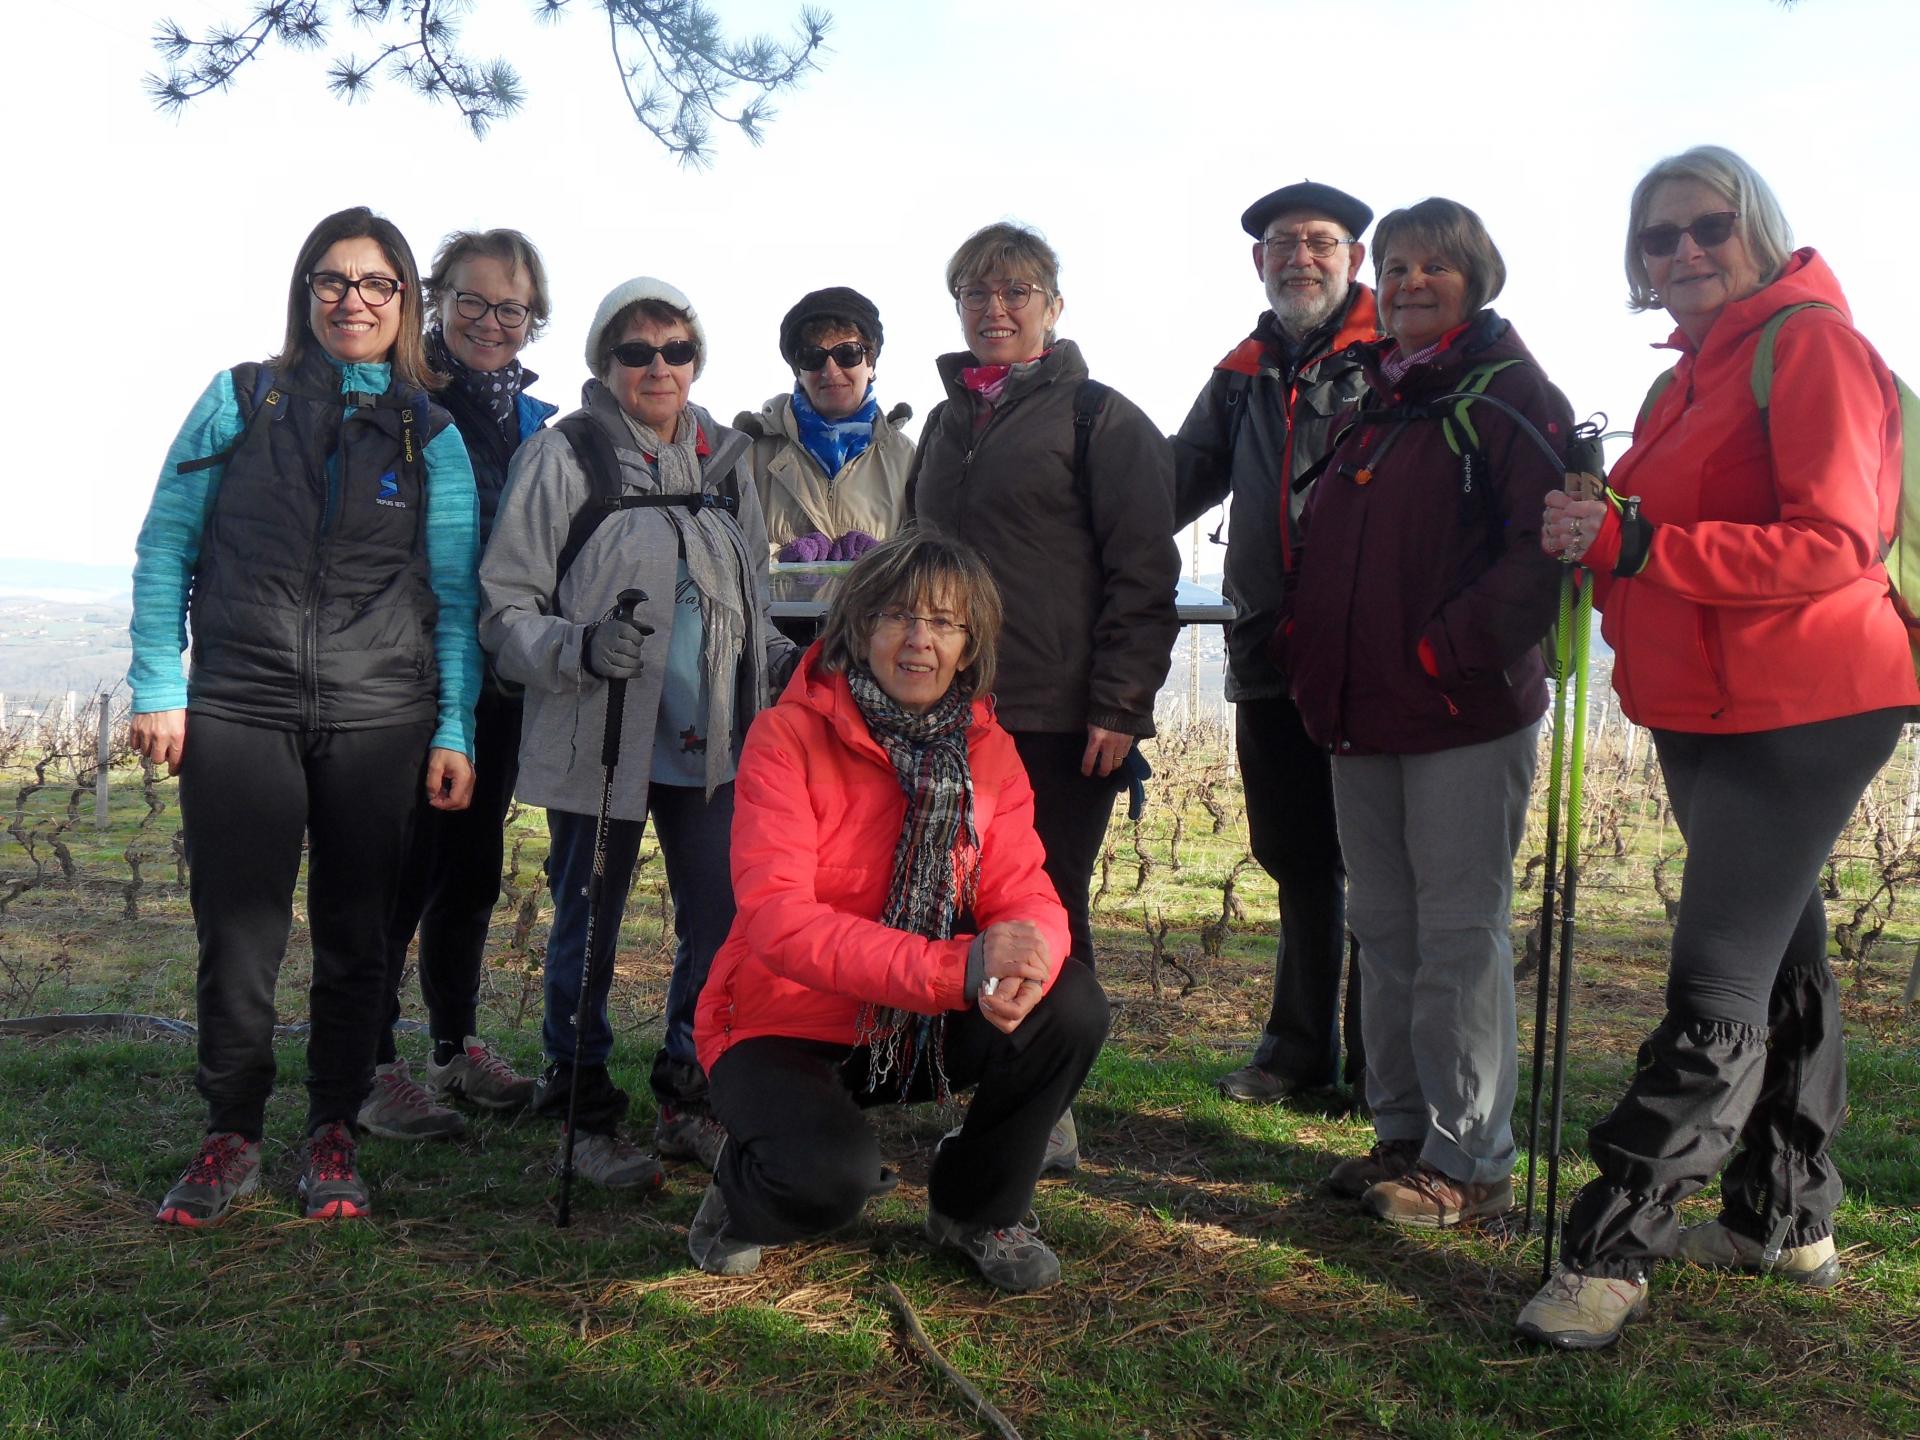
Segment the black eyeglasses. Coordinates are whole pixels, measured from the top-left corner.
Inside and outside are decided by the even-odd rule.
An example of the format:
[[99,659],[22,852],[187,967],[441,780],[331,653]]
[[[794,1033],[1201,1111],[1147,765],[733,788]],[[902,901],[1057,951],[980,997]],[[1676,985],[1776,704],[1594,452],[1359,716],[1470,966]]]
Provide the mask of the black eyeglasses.
[[994,297],[998,296],[1009,312],[1023,310],[1035,294],[1047,295],[1046,288],[1022,282],[1015,282],[996,289],[979,284],[956,287],[953,293],[959,305],[969,312],[985,311]]
[[868,348],[861,342],[843,342],[828,349],[818,346],[803,346],[796,352],[796,365],[801,371],[814,372],[822,370],[830,357],[841,370],[849,370],[863,363],[869,354]]
[[689,339],[676,339],[658,346],[642,341],[629,341],[613,347],[610,353],[613,359],[629,369],[645,369],[651,365],[656,355],[664,359],[669,366],[677,367],[692,364],[697,358],[697,346]]
[[1724,244],[1732,237],[1740,212],[1729,210],[1700,215],[1684,226],[1665,223],[1644,227],[1638,234],[1638,244],[1644,255],[1651,258],[1671,257],[1677,250],[1682,236],[1691,236],[1697,245],[1704,249]]
[[305,280],[312,296],[324,303],[338,303],[344,299],[349,290],[357,290],[363,303],[374,308],[385,307],[404,287],[402,282],[386,275],[374,274],[352,280],[336,272],[321,271],[310,273]]
[[467,320],[478,321],[492,313],[504,329],[518,329],[527,322],[530,314],[529,306],[512,301],[488,303],[481,295],[471,292],[454,292],[455,311]]
[[1332,255],[1337,248],[1355,243],[1353,239],[1321,235],[1284,235],[1266,238],[1262,242],[1269,255],[1282,258],[1291,256],[1298,247],[1304,246],[1312,257],[1324,259]]

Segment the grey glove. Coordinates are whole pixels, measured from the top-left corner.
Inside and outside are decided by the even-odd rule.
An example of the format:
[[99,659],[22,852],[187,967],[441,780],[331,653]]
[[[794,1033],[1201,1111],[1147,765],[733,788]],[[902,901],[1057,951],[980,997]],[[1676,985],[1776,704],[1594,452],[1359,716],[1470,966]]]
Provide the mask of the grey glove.
[[641,652],[644,639],[653,630],[630,619],[617,616],[590,624],[583,641],[582,650],[586,668],[597,677],[607,680],[628,680],[642,670]]

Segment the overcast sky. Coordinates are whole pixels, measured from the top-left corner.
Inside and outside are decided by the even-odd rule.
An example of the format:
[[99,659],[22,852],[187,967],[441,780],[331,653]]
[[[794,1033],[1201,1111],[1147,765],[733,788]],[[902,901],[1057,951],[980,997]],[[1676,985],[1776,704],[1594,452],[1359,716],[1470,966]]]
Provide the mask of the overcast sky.
[[[1064,321],[1098,374],[1175,429],[1214,362],[1247,332],[1263,302],[1236,216],[1259,193],[1305,175],[1342,185],[1382,212],[1432,193],[1476,207],[1506,256],[1511,280],[1498,302],[1580,414],[1600,409],[1627,423],[1656,368],[1666,317],[1626,312],[1621,257],[1630,188],[1657,157],[1709,140],[1742,151],[1774,184],[1801,243],[1819,246],[1842,278],[1859,323],[1897,369],[1920,375],[1920,293],[1898,248],[1918,230],[1920,5],[1910,0],[1807,0],[1790,12],[1767,0],[1379,0],[1363,6],[1264,0],[983,5],[931,0],[840,0],[821,71],[784,99],[763,148],[721,132],[710,171],[683,171],[629,118],[589,0],[558,27],[535,27],[526,0],[481,0],[469,25],[476,52],[508,54],[526,76],[527,108],[476,142],[453,111],[417,100],[393,81],[351,108],[325,92],[323,57],[277,52],[177,118],[154,113],[140,87],[158,14],[196,26],[244,13],[235,0],[41,0],[9,18],[15,69],[0,97],[15,202],[4,245],[12,461],[0,479],[0,555],[126,565],[165,448],[211,374],[276,346],[290,267],[304,233],[327,211],[364,202],[399,222],[424,263],[448,228],[517,225],[543,248],[557,308],[547,336],[525,354],[545,397],[571,407],[584,377],[584,329],[601,295],[631,274],[657,274],[686,290],[708,327],[712,356],[692,395],[724,420],[792,384],[775,348],[778,317],[806,289],[850,283],[878,302],[886,328],[879,394],[924,412],[938,396],[931,360],[960,340],[942,269],[953,247],[979,224],[1010,216],[1041,226],[1063,256]],[[796,8],[782,0],[712,0],[729,24],[785,31]]]

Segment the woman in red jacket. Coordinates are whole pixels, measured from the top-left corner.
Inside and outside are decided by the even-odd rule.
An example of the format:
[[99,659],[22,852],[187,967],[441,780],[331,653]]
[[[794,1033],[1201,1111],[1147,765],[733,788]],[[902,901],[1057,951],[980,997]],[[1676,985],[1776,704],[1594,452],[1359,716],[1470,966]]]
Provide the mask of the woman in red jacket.
[[[1589,1135],[1599,1177],[1577,1194],[1566,1224],[1563,1266],[1520,1314],[1521,1333],[1563,1348],[1601,1348],[1645,1308],[1650,1263],[1669,1256],[1823,1286],[1839,1276],[1831,1220],[1842,1186],[1827,1150],[1845,1110],[1844,1049],[1818,877],[1835,841],[1920,699],[1911,650],[1879,554],[1895,523],[1900,467],[1899,403],[1890,372],[1851,323],[1838,282],[1813,249],[1799,249],[1767,184],[1734,153],[1701,146],[1655,165],[1632,197],[1626,265],[1633,306],[1666,309],[1678,327],[1668,343],[1681,357],[1612,475],[1612,500],[1548,499],[1542,545],[1592,573],[1623,711],[1651,730],[1689,855],[1672,944],[1666,1018],[1645,1043],[1629,1091]],[[1720,1218],[1679,1231],[1673,1208],[1726,1165]]]
[[999,593],[979,556],[959,544],[911,531],[875,547],[850,570],[815,643],[776,706],[754,722],[738,768],[731,862],[738,911],[697,1006],[696,1044],[727,1139],[689,1234],[690,1255],[707,1272],[735,1276],[756,1268],[762,1247],[825,1234],[854,1220],[882,1174],[877,1141],[860,1112],[872,1104],[926,1101],[977,1085],[964,1125],[936,1149],[929,1178],[928,1236],[969,1256],[989,1281],[1006,1290],[1036,1290],[1059,1279],[1059,1262],[1031,1227],[1029,1207],[1051,1127],[1076,1094],[1106,1036],[1108,1003],[1088,967],[1069,961],[1067,917],[1046,874],[1027,775],[988,698],[1001,616]]

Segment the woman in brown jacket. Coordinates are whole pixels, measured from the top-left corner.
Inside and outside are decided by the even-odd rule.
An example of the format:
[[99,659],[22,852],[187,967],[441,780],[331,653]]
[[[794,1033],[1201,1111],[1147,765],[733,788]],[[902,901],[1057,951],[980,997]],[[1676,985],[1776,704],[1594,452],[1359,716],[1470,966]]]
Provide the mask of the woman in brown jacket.
[[1047,851],[1046,867],[1069,917],[1073,957],[1093,966],[1087,889],[1135,741],[1153,734],[1153,702],[1166,674],[1178,625],[1174,602],[1180,560],[1174,541],[1171,449],[1158,427],[1122,395],[1092,381],[1077,346],[1054,335],[1063,306],[1056,255],[1040,234],[1004,221],[976,232],[952,256],[946,273],[967,348],[936,362],[948,397],[929,415],[907,483],[908,509],[921,522],[982,553],[1006,603],[996,699],[998,720],[1011,733],[1035,791],[1035,825]]

